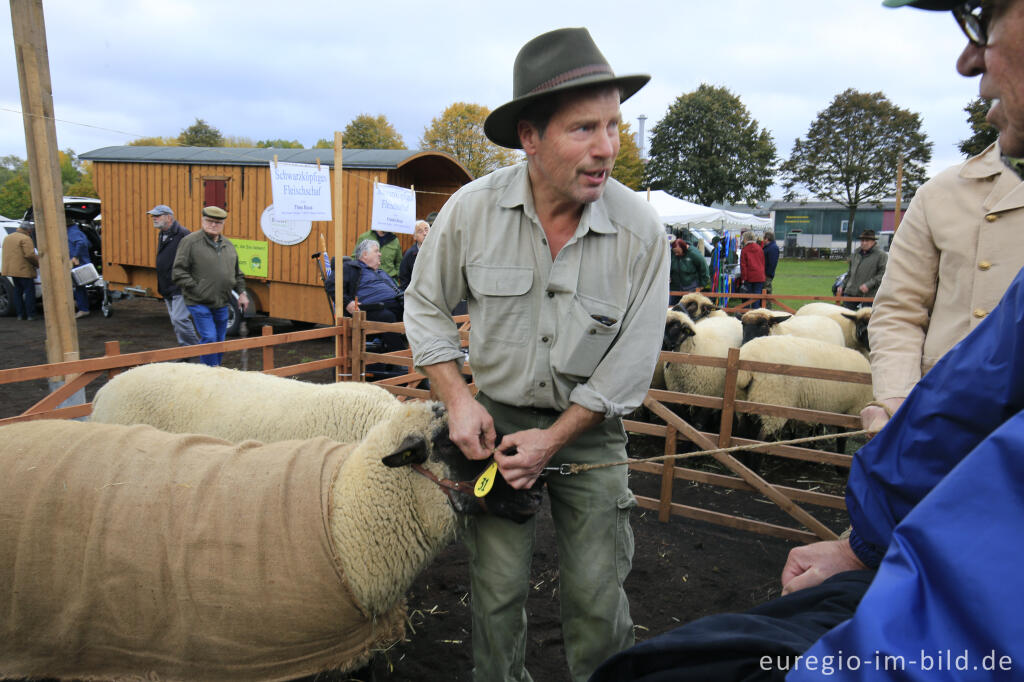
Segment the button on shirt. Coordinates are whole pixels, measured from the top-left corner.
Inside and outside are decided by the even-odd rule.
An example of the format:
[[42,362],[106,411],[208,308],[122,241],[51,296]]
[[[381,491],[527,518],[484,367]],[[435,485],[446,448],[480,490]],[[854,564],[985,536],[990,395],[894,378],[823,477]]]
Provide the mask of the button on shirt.
[[470,343],[475,384],[491,398],[507,404],[565,410],[573,402],[608,417],[624,415],[639,405],[648,389],[663,335],[668,292],[669,253],[662,226],[653,210],[630,190],[610,179],[600,200],[586,205],[575,233],[553,260],[534,207],[526,162],[490,174],[463,187],[444,206],[418,256],[416,281],[406,293],[406,330],[417,367],[462,360],[457,329],[448,312],[466,297],[471,321]]

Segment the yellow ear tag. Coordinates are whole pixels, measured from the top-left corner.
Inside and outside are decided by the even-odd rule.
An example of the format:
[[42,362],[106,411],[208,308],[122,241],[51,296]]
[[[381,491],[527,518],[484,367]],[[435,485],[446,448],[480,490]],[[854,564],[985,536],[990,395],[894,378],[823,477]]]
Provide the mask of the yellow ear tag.
[[498,467],[497,462],[493,461],[478,478],[474,490],[475,497],[483,497],[487,495],[493,486]]

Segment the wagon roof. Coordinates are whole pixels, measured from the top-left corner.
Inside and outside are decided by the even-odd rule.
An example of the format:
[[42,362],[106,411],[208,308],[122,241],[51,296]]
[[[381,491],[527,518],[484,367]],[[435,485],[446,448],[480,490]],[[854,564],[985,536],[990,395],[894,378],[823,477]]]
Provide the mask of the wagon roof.
[[[227,147],[132,146],[112,146],[97,149],[81,154],[79,158],[90,161],[126,163],[185,164],[262,166],[273,160],[276,154],[280,162],[315,164],[318,160],[323,164],[333,168],[334,158],[333,149],[295,149]],[[344,149],[343,164],[344,168],[395,169],[418,157],[439,157],[447,159],[461,167],[458,161],[444,152],[416,150]]]

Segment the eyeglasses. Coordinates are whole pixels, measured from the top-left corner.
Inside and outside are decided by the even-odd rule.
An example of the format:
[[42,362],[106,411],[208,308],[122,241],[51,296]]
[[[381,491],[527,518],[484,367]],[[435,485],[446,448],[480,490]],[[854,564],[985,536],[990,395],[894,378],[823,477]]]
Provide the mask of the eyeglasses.
[[991,18],[991,8],[990,3],[985,3],[981,0],[969,0],[952,9],[955,19],[965,35],[972,44],[979,47],[986,47],[988,39],[988,28]]

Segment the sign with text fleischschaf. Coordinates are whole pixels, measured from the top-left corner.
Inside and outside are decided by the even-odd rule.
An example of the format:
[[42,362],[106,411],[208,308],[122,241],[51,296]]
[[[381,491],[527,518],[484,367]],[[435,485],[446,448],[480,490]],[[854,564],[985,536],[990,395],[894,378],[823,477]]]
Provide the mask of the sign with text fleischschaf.
[[411,189],[394,186],[380,183],[374,185],[371,229],[381,231],[412,234],[414,230],[415,218],[415,192]]
[[245,276],[268,278],[268,242],[261,240],[248,240],[231,238],[231,242],[234,246],[238,256],[239,268]]
[[332,220],[329,169],[326,165],[318,166],[309,164],[279,163],[270,162],[269,167],[270,171],[275,219],[279,221],[307,220],[312,221],[327,221]]

